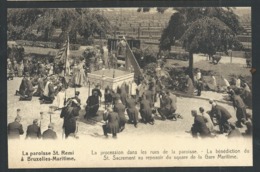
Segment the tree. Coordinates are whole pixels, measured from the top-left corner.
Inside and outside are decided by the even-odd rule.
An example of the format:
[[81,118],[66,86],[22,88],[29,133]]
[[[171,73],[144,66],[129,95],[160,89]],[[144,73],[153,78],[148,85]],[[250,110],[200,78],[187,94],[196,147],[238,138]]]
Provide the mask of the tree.
[[59,37],[60,42],[64,42],[68,35],[73,38],[70,40],[75,43],[77,40],[77,33],[87,39],[97,34],[101,36],[106,36],[107,33],[111,31],[109,22],[106,17],[101,14],[100,11],[92,9],[76,9],[72,8],[66,9],[67,8],[51,9],[37,9],[9,9],[7,17],[8,29],[8,39],[22,39],[26,38],[26,35],[32,33],[32,30],[37,30],[38,33],[42,33],[41,39],[45,41],[51,41],[56,29],[62,29]]
[[199,53],[199,52],[207,54],[211,56],[218,51],[222,51],[226,52],[228,48],[235,47],[241,47],[241,45],[236,38],[236,34],[243,30],[242,29],[237,15],[233,12],[232,8],[212,7],[202,8],[182,7],[178,7],[173,9],[175,10],[170,20],[168,25],[163,32],[161,38],[159,48],[162,49],[170,50],[171,46],[175,44],[179,37],[180,38],[182,45],[189,54],[189,65],[190,77],[193,78],[193,53]]

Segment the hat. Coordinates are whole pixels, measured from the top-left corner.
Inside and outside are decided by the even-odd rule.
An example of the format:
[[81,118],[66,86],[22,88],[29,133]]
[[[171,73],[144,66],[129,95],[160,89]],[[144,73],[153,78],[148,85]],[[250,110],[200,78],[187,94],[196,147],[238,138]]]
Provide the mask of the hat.
[[79,95],[80,93],[81,92],[77,91],[76,90],[75,95]]

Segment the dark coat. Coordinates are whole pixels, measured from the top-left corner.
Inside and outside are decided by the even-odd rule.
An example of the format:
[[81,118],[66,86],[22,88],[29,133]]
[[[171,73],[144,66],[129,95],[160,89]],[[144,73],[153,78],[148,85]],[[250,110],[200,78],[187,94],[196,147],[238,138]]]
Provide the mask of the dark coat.
[[243,118],[247,119],[246,114],[246,108],[244,103],[242,99],[239,95],[235,95],[233,101],[234,107],[236,107],[236,116],[239,121]]
[[20,134],[21,135],[24,133],[22,124],[18,123],[20,122],[15,121],[13,122],[8,124],[8,128],[7,130],[9,139],[10,138],[14,139],[18,139],[20,138]]
[[26,80],[26,89],[25,94],[29,96],[29,97],[32,96],[34,89],[31,81],[30,80]]
[[105,121],[107,121],[106,128],[108,133],[118,133],[119,131],[119,118],[118,113],[114,112],[109,112],[108,114],[104,114],[103,119]]
[[55,132],[51,129],[47,129],[47,130],[43,132],[42,137],[42,139],[46,140],[47,139],[54,139],[52,140],[57,139],[57,135],[56,132]]
[[149,100],[150,107],[153,107],[154,101],[154,97],[153,99],[154,95],[154,94],[152,90],[146,90],[145,93],[145,97],[148,102]]
[[132,98],[127,98],[126,102],[127,112],[128,116],[130,121],[134,121],[134,123],[137,123],[138,119],[138,111],[136,107],[136,101]]
[[79,115],[79,110],[80,110],[77,106],[69,105],[65,107],[64,107],[61,112],[60,117],[65,119],[64,120],[63,127],[65,131],[65,135],[67,138],[69,134],[74,133],[75,133],[76,129],[76,119],[75,117]]
[[210,132],[207,126],[206,127],[206,123],[205,120],[203,116],[198,115],[194,117],[194,123],[191,130],[192,130],[192,134],[195,135],[198,133],[199,133],[201,137],[204,137],[209,136]]
[[127,94],[125,90],[121,90],[120,97],[123,105],[126,105],[127,98]]
[[140,113],[142,117],[142,119],[146,121],[146,122],[151,121],[152,117],[152,110],[150,106],[150,102],[147,100],[142,100],[140,103]]
[[136,104],[135,100],[132,98],[127,98],[126,101],[126,106],[128,109],[135,108]]
[[25,94],[26,89],[27,85],[28,84],[26,84],[28,79],[24,77],[21,82],[19,89],[19,93],[24,96]]
[[117,112],[119,117],[119,123],[121,124],[126,122],[127,120],[125,116],[125,106],[121,103],[116,103],[114,106],[114,112]]
[[29,125],[27,129],[26,138],[37,139],[37,138],[41,138],[41,130],[39,126],[35,124],[31,124],[33,125]]
[[94,92],[98,92],[97,93],[100,98],[102,97],[102,94],[100,90],[101,89],[95,88],[93,89],[92,90],[92,96]]
[[226,121],[232,117],[230,113],[229,114],[228,110],[223,107],[219,105],[216,105],[216,106],[212,108],[214,114],[216,114],[216,117],[218,121]]
[[44,91],[44,87],[45,87],[43,78],[39,78],[38,81],[38,87],[36,92],[40,95],[38,96],[42,96],[42,95]]

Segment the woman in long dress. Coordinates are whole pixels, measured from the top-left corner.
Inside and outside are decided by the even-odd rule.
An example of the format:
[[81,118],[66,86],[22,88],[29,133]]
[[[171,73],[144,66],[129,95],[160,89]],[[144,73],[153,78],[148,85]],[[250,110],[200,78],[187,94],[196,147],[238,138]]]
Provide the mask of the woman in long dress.
[[82,61],[81,63],[75,64],[73,68],[73,85],[76,87],[80,87],[86,83],[87,79],[85,73],[84,66],[83,68],[84,64]]

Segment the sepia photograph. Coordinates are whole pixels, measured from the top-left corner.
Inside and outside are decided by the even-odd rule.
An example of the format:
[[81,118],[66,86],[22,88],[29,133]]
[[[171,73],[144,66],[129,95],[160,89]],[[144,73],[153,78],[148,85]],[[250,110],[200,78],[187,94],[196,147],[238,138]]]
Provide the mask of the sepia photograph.
[[252,94],[252,76],[250,70],[252,66],[252,34],[251,7],[133,7],[129,8],[7,8],[7,126],[8,148],[8,168],[62,168],[151,167],[218,166],[253,166],[253,154],[252,133],[253,129]]

